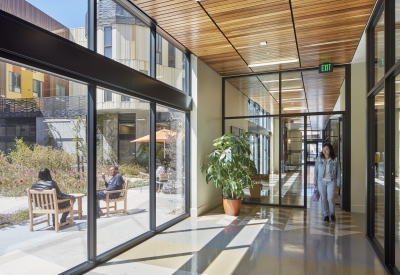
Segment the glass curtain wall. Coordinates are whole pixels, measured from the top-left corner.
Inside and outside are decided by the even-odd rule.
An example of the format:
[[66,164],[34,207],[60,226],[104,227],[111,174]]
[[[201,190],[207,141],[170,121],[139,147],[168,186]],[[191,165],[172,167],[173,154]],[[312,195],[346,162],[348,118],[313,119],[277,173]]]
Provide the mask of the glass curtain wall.
[[[258,173],[261,175],[253,188],[246,188],[244,201],[247,202],[257,202],[271,204],[279,204],[279,151],[277,150],[279,137],[279,117],[268,117],[258,118],[264,124],[256,129],[252,129],[251,135],[249,139],[252,154],[251,156],[256,165]],[[244,131],[243,126],[251,124],[249,122],[250,118],[244,118],[242,119],[227,119],[225,122],[225,133],[232,133],[239,135]],[[239,128],[241,124],[243,128]]]
[[[43,71],[44,64],[26,58],[40,68],[17,63],[11,60],[0,59],[0,181],[0,204],[7,206],[0,209],[0,237],[3,241],[0,250],[0,256],[13,255],[14,259],[7,264],[11,272],[2,268],[3,273],[12,273],[23,263],[35,256],[37,266],[29,264],[27,273],[41,273],[41,259],[54,264],[53,272],[60,273],[78,266],[85,271],[93,262],[110,257],[110,252],[155,234],[156,227],[187,214],[185,169],[188,162],[185,158],[185,131],[187,123],[184,103],[167,101],[182,111],[158,105],[156,114],[150,115],[151,106],[157,106],[157,99],[149,99],[146,92],[134,90],[136,97],[118,80],[106,80],[68,70],[65,74],[65,60],[57,60],[47,68],[58,67],[57,73]],[[96,23],[97,41],[89,41],[89,21],[95,17],[88,9],[88,1],[59,1],[55,4],[50,1],[28,0],[0,0],[0,9],[76,43],[75,49],[96,44],[99,53],[122,64],[126,74],[140,75],[133,70],[149,75],[151,63],[166,77],[164,82],[185,92],[189,92],[186,86],[186,55],[166,40],[160,54],[165,55],[167,62],[150,60],[150,20],[143,22],[147,17],[134,15],[111,0],[96,1],[98,14]],[[48,168],[54,181],[64,193],[75,196],[73,217],[66,217],[67,224],[61,227],[56,235],[51,215],[46,222],[47,215],[33,214],[33,223],[45,221],[34,226],[30,233],[27,191],[38,178],[38,171],[43,168]],[[162,156],[150,164],[150,136],[157,135],[150,127],[150,121],[156,122],[157,130],[168,130],[167,138],[155,147]],[[150,179],[155,170],[150,168],[162,165],[165,158],[167,178]],[[119,178],[115,197],[103,190]],[[94,62],[102,65],[102,71],[112,74],[101,56]],[[96,196],[102,213],[93,218],[96,200]],[[103,195],[87,197],[94,188]],[[93,55],[84,50],[80,58],[87,59]],[[59,15],[61,10],[68,15],[69,21],[65,21]],[[166,92],[174,94],[175,90],[163,84]],[[69,58],[75,63],[83,62],[71,54]],[[91,171],[96,171],[95,179],[89,182]],[[43,31],[43,38],[50,40],[54,38]],[[67,51],[72,51],[70,43],[65,41]],[[149,83],[160,85],[158,81],[148,79]],[[157,199],[150,206],[150,195]],[[79,80],[72,79],[70,75],[78,75]],[[92,125],[94,114],[98,125]],[[88,139],[96,130],[95,139]],[[185,95],[184,101],[190,101],[190,97]],[[61,213],[55,220],[63,219]],[[89,101],[94,95],[96,102]],[[13,38],[21,39],[16,33]]]
[[157,105],[156,122],[156,168],[157,166],[156,175],[156,225],[158,226],[185,213],[185,123],[185,113],[159,105]]
[[[0,183],[0,238],[2,242],[0,253],[4,258],[13,254],[16,258],[9,263],[11,266],[20,265],[30,257],[41,258],[59,267],[58,271],[62,272],[66,268],[71,268],[85,261],[87,257],[87,233],[86,229],[87,219],[87,150],[86,141],[87,121],[87,85],[82,83],[45,72],[35,68],[13,63],[6,60],[0,60],[0,85],[1,89],[0,106]],[[63,193],[73,195],[78,198],[73,205],[75,213],[73,217],[74,227],[65,226],[60,229],[63,233],[55,233],[55,223],[63,219],[62,214],[48,218],[46,214],[34,213],[32,221],[35,225],[30,233],[29,209],[34,206],[27,199],[27,188],[39,189],[37,185],[39,171],[44,168],[48,168],[53,181],[41,182],[53,188],[57,185]],[[27,273],[41,273],[39,265],[29,265]],[[56,93],[57,87],[64,87],[65,94],[61,96]],[[5,274],[14,271],[2,268]],[[39,87],[34,88],[35,83],[40,83]],[[69,200],[64,207],[71,205]],[[71,221],[69,214],[66,221]]]
[[280,190],[281,204],[286,205],[290,205],[303,206],[305,201],[304,178],[304,169],[305,165],[304,160],[304,116],[301,117],[285,117],[281,119],[281,143],[282,148],[281,159],[281,180],[280,184],[281,192]]
[[384,101],[384,89],[376,95],[374,99],[375,111],[375,138],[374,159],[375,165],[374,169],[375,179],[374,178],[375,186],[374,190],[375,196],[375,227],[374,225],[375,231],[374,235],[381,245],[384,246],[384,216],[385,186],[385,164],[384,160],[385,154],[384,146],[385,142],[385,121],[384,112],[385,108]]
[[[279,74],[265,75],[246,77],[231,78],[225,81],[225,117],[232,117],[232,119],[225,119],[225,133],[234,133],[238,135],[244,132],[250,132],[251,134],[249,141],[251,148],[251,156],[257,168],[257,181],[253,188],[246,188],[244,202],[256,202],[272,204],[279,204],[279,149],[279,117],[274,115],[279,115],[279,92]],[[233,117],[243,117],[235,119]]]
[[379,18],[379,19],[374,31],[375,41],[375,61],[376,59],[375,66],[375,84],[382,78],[385,72],[385,63],[384,52],[385,54],[384,47],[385,47],[384,42],[384,11]]
[[394,187],[395,191],[395,223],[394,221],[395,227],[395,256],[396,266],[400,266],[400,152],[400,93],[400,76],[396,77],[395,112],[395,148],[394,153],[395,151],[395,185]]
[[[149,112],[150,106],[149,102],[127,96],[102,88],[97,88],[97,95],[97,147],[97,189],[100,194],[105,194],[104,189],[116,179],[113,168],[118,166],[118,172],[124,182],[115,182],[123,190],[117,194],[126,198],[115,199],[115,195],[108,194],[110,201],[107,205],[106,199],[99,200],[99,205],[101,213],[97,219],[97,250],[100,254],[118,245],[149,231],[149,140],[150,129]],[[111,93],[111,100],[106,102],[102,100],[105,92]]]
[[161,81],[174,87],[184,92],[187,92],[185,81],[186,59],[186,55],[171,42],[158,33],[157,32],[156,39],[156,79]]
[[[330,74],[319,74],[317,70],[307,70],[264,74],[249,76],[226,78],[224,94],[224,133],[234,133],[239,135],[243,132],[250,132],[249,142],[253,160],[256,166],[258,175],[253,176],[254,187],[245,189],[245,195],[244,202],[272,204],[299,207],[310,207],[307,196],[311,196],[313,191],[313,174],[315,161],[322,148],[324,142],[331,142],[338,152],[340,151],[339,125],[345,110],[344,104],[346,100],[338,98],[341,93],[344,98],[344,89],[343,80],[345,76],[345,68],[339,66]],[[328,99],[321,103],[321,97],[323,93],[329,94]],[[337,113],[333,112],[335,105],[341,104]],[[306,114],[323,112],[326,114],[309,116]]]
[[[103,0],[97,2],[97,52],[105,56],[136,70],[148,75],[150,74],[150,28],[136,16],[125,9],[112,0]],[[85,32],[85,28],[81,31]]]
[[[368,236],[372,241],[373,246],[392,274],[400,274],[400,230],[399,211],[400,207],[399,196],[399,99],[400,90],[399,85],[400,80],[399,73],[400,66],[398,62],[400,55],[400,30],[399,26],[400,18],[400,0],[394,1],[379,1],[367,31],[367,43],[370,50],[367,54],[369,67],[367,67],[368,93],[368,144],[370,144],[368,154],[368,163],[371,168],[368,172],[368,210]],[[379,82],[383,85],[374,85]],[[387,73],[392,70],[394,74]]]

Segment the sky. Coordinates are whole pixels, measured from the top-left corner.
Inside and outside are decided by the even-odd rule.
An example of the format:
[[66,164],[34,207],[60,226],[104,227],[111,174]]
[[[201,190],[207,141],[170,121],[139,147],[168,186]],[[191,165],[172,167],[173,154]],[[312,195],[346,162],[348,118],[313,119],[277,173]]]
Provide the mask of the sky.
[[87,0],[25,0],[62,24],[69,28],[85,27],[85,18],[87,10]]

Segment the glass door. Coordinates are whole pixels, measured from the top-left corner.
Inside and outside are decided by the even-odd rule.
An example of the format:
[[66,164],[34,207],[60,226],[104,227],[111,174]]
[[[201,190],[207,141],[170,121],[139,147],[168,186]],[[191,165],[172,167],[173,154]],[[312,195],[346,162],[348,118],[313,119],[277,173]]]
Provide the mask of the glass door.
[[282,158],[281,175],[280,190],[281,204],[283,205],[304,206],[305,199],[304,178],[304,117],[283,117],[281,122],[282,140]]

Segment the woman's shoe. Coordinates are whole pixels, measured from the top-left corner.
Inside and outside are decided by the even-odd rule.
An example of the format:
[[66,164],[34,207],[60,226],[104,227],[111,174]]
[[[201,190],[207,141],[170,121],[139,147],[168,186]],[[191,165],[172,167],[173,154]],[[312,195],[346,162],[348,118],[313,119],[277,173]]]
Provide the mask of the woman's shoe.
[[335,215],[331,215],[331,218],[332,222],[336,222],[336,220]]
[[329,216],[325,216],[324,221],[325,222],[329,222]]

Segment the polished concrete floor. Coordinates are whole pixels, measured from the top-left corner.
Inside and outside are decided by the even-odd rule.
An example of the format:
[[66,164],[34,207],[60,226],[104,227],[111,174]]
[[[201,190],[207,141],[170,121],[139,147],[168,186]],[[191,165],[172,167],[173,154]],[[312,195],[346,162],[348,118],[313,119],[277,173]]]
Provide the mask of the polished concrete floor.
[[363,233],[363,215],[343,212],[337,207],[337,223],[323,223],[319,203],[311,203],[310,208],[306,209],[244,205],[239,216],[233,217],[225,215],[222,208],[218,207],[198,218],[189,218],[175,225],[164,232],[150,239],[87,273],[92,275],[109,274],[219,274],[336,274],[386,274],[385,271]]

